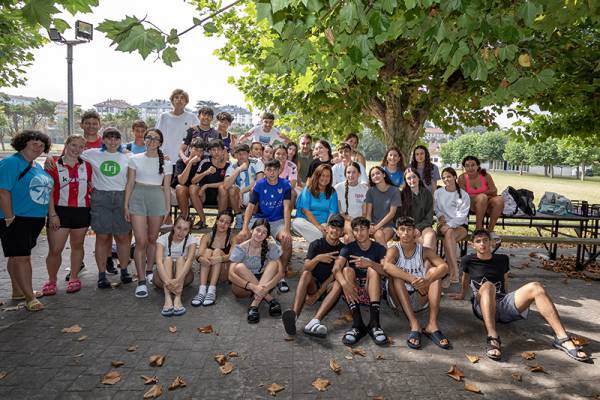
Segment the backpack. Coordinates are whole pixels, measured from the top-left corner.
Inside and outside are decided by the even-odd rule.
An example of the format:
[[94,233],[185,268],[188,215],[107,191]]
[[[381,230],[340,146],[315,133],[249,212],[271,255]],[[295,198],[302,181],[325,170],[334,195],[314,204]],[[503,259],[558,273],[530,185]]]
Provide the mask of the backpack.
[[532,191],[525,189],[516,189],[509,185],[501,194],[504,200],[505,205],[502,213],[507,216],[520,216],[525,215],[532,216],[536,216],[536,209],[533,201],[534,199],[534,195]]
[[538,211],[542,213],[554,215],[565,215],[569,214],[572,210],[572,204],[570,200],[564,196],[557,193],[551,192],[545,192],[539,202]]

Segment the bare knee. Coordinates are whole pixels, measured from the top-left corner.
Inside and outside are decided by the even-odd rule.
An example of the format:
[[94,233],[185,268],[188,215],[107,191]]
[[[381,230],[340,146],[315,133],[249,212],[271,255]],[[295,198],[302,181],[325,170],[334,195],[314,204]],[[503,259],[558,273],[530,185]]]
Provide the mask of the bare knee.
[[486,281],[480,286],[479,293],[482,294],[496,293],[496,288],[494,284],[488,281]]
[[537,282],[532,282],[528,284],[527,283],[527,287],[531,292],[534,297],[536,297],[540,295],[545,295],[546,291],[544,287],[541,283],[536,281]]

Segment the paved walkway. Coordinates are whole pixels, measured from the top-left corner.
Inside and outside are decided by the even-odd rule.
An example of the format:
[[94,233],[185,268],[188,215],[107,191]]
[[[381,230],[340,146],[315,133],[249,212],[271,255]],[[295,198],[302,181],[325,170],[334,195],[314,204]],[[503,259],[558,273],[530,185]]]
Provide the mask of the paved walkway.
[[[157,376],[164,389],[161,398],[234,399],[270,398],[266,389],[274,382],[284,387],[276,397],[303,399],[323,398],[350,399],[384,398],[459,399],[482,396],[465,391],[463,382],[457,382],[445,374],[453,364],[465,373],[465,382],[476,385],[487,399],[539,398],[544,399],[572,399],[595,398],[600,394],[600,367],[570,360],[561,352],[551,349],[551,331],[535,311],[527,320],[500,327],[500,333],[504,346],[504,362],[496,363],[484,357],[485,338],[482,324],[473,318],[469,303],[443,299],[440,325],[453,343],[454,350],[444,351],[427,341],[422,351],[409,350],[404,342],[409,327],[404,319],[395,317],[384,304],[382,312],[382,325],[395,342],[389,347],[379,348],[367,337],[359,344],[366,356],[352,355],[341,342],[342,333],[350,326],[340,316],[344,310],[341,302],[324,321],[331,333],[323,340],[309,338],[301,333],[292,341],[286,341],[280,319],[271,319],[263,305],[260,324],[248,325],[245,319],[246,301],[235,300],[226,284],[218,287],[217,305],[206,308],[189,308],[183,317],[163,318],[158,314],[162,304],[162,292],[152,291],[148,299],[135,299],[133,284],[106,290],[97,290],[95,267],[92,259],[93,237],[87,239],[86,268],[82,274],[83,290],[77,294],[66,295],[64,282],[59,282],[59,295],[42,299],[47,308],[40,313],[29,313],[24,310],[0,312],[0,377],[0,399],[141,399],[150,386],[144,386],[141,375]],[[560,275],[537,268],[540,262],[529,258],[529,249],[506,249],[513,256],[513,265],[518,267],[527,261],[530,267],[512,270],[511,288],[534,279],[542,282],[549,290],[569,331],[589,339],[588,351],[600,353],[600,283],[575,280],[564,281]],[[44,259],[48,245],[43,236],[34,252],[34,286],[40,287],[46,277]],[[0,298],[4,299],[3,309],[17,304],[9,300],[10,288],[5,259],[0,259]],[[240,355],[229,360],[235,367],[231,373],[223,375],[212,357],[233,351]],[[294,241],[295,253],[293,264],[295,271],[300,267],[306,244]],[[102,376],[111,371],[119,371],[121,380],[113,385],[101,384]],[[292,292],[279,296],[284,309],[290,307],[297,278],[291,280]],[[330,387],[319,393],[311,384],[317,377],[330,380]],[[149,367],[149,357],[156,354],[166,355],[163,367]],[[179,375],[188,386],[169,392],[166,387]],[[306,323],[315,309],[308,306],[300,318],[299,327]],[[81,327],[80,333],[61,333],[62,329],[77,324]],[[334,357],[342,371],[337,375],[328,367]],[[196,283],[184,292],[185,301],[189,302],[196,288]],[[210,324],[215,330],[210,334],[199,333],[196,329]],[[535,352],[535,360],[526,361],[520,356],[525,351]],[[465,354],[482,356],[478,363],[470,364]],[[528,366],[542,365],[546,373],[530,372]],[[111,361],[122,361],[124,365],[113,369]],[[172,324],[178,329],[174,334],[168,330]]]

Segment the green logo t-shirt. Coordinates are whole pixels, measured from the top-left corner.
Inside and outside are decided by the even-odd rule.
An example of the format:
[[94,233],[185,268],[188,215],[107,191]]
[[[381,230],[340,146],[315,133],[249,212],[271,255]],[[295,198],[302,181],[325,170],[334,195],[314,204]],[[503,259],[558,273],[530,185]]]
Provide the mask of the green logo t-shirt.
[[102,162],[100,166],[100,171],[104,176],[111,177],[115,176],[119,173],[121,169],[120,164],[116,162],[111,160],[107,160],[107,161]]

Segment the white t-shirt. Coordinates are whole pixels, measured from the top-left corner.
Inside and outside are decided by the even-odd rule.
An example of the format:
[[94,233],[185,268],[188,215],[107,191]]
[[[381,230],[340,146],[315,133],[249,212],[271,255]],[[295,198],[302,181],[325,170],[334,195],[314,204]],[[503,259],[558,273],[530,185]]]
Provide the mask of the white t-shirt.
[[[345,167],[343,163],[344,162],[340,162],[335,164],[332,168],[332,184],[334,187],[339,183],[346,181],[345,172]],[[360,171],[359,182],[364,183],[368,183],[368,179],[366,174],[364,170],[364,166],[362,164],[358,163]]]
[[444,188],[440,188],[434,192],[434,210],[437,217],[445,216],[444,217],[449,227],[454,228],[463,225],[468,225],[468,220],[470,208],[470,197],[464,190],[460,189],[461,196],[458,195],[458,191],[450,192]]
[[250,137],[250,142],[259,142],[264,145],[268,144],[270,145],[285,144],[285,140],[280,136],[280,131],[276,127],[271,128],[270,132],[264,132],[261,125],[253,128],[252,133]]
[[127,181],[127,170],[129,159],[132,153],[124,153],[118,152],[112,153],[96,148],[85,150],[81,155],[82,159],[89,162],[92,166],[93,172],[93,185],[95,189],[105,191],[124,191]]
[[172,163],[168,160],[164,160],[163,174],[159,174],[159,157],[149,157],[144,153],[132,155],[129,161],[128,167],[136,171],[135,182],[147,185],[162,185],[164,175],[172,175]]
[[164,141],[162,147],[164,154],[170,158],[171,162],[176,162],[179,157],[179,147],[186,135],[187,129],[200,123],[197,116],[189,112],[185,111],[180,115],[175,115],[171,112],[167,112],[160,115],[158,122],[157,120],[156,128],[162,132]]
[[[186,247],[184,251],[183,247],[185,239],[180,242],[176,242],[173,240],[171,244],[171,258],[175,259],[181,256],[187,257],[188,251],[190,246],[198,243],[197,237],[191,235],[187,237]],[[163,255],[168,258],[169,254],[169,250],[168,241],[169,233],[165,233],[157,239],[157,243],[163,246],[164,250]]]
[[362,207],[366,198],[366,194],[369,188],[367,184],[363,182],[359,182],[356,186],[348,186],[348,207],[346,207],[346,194],[345,181],[339,183],[334,187],[337,193],[338,199],[340,205],[339,210],[342,214],[347,212],[352,219],[362,215]]
[[[248,169],[239,173],[235,180],[235,185],[242,189],[246,188],[254,183],[256,179],[256,174],[264,172],[264,165],[262,161],[258,159],[254,158],[249,158],[248,161],[249,165]],[[226,171],[225,177],[233,176],[235,169],[239,168],[239,163],[237,162],[231,164]],[[242,199],[242,204],[246,206],[249,202],[250,196],[251,191],[248,191],[243,194]]]

